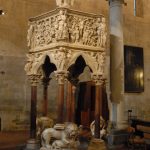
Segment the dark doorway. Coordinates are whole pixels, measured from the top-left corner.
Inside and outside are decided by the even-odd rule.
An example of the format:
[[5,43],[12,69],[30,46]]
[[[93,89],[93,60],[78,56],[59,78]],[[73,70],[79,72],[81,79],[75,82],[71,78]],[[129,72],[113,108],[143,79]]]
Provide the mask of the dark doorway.
[[[91,122],[94,120],[95,104],[95,84],[93,82],[89,81],[90,82],[82,82],[77,86],[76,97],[76,113],[75,120],[78,125],[82,125],[88,127],[90,127]],[[106,121],[109,120],[109,113],[107,100],[107,96],[105,86],[103,86],[102,91],[102,115],[103,117]]]

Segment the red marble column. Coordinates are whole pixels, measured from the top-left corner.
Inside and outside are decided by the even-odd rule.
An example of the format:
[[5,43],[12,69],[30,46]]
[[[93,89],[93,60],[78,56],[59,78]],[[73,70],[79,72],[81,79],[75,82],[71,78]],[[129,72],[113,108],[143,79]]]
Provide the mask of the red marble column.
[[94,81],[96,86],[95,91],[95,126],[94,137],[97,139],[101,138],[100,137],[100,115],[102,115],[102,87],[103,81],[101,75],[94,75],[93,77],[93,81]]
[[58,97],[57,110],[57,123],[63,123],[64,119],[63,116],[64,118],[63,114],[64,104],[64,84],[59,84],[58,87]]
[[100,85],[96,85],[96,89],[94,90],[96,90],[95,103],[95,131],[94,132],[95,138],[100,138],[100,116],[102,113],[102,99],[101,86]]
[[30,138],[36,138],[36,118],[37,114],[36,116],[37,112],[37,107],[36,109],[37,101],[37,86],[31,86],[31,105],[30,120]]
[[72,86],[70,82],[68,80],[67,85],[67,93],[66,106],[66,121],[69,122],[71,121],[71,108],[72,94]]
[[63,71],[55,71],[56,76],[56,80],[58,80],[58,94],[57,109],[57,124],[63,124],[64,120],[65,120],[64,117],[64,84],[65,80],[67,77],[67,72]]
[[40,78],[40,75],[30,75],[29,77],[31,84],[31,106],[30,110],[31,108],[30,113],[30,138],[32,139],[36,139],[36,124],[37,108],[37,84]]
[[43,105],[42,112],[43,116],[47,116],[48,112],[48,90],[49,80],[51,79],[47,78],[44,78],[43,81]]
[[74,122],[75,122],[75,93],[76,87],[74,86],[72,86],[72,92],[71,105],[71,121]]

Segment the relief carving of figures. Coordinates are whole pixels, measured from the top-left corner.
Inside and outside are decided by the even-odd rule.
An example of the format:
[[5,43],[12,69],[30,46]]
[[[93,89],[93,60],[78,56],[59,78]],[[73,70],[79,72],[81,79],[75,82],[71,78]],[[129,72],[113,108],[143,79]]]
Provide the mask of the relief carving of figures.
[[55,66],[56,64],[57,70],[61,70],[61,71],[65,69],[66,63],[65,64],[66,60],[66,56],[65,49],[61,48],[59,49],[54,51],[53,55],[52,53],[54,59],[56,63]]
[[56,29],[56,37],[58,40],[63,39],[61,40],[66,39],[70,38],[69,37],[69,33],[68,31],[67,22],[66,11],[61,10],[60,9],[59,14],[57,17],[57,21],[55,22],[59,25],[58,26]]
[[95,62],[96,72],[100,74],[103,74],[104,72],[104,65],[105,57],[105,53],[103,52],[91,52],[91,56],[94,58]]
[[70,14],[67,10],[61,9],[57,13],[53,15],[43,19],[40,19],[33,24],[31,21],[30,26],[30,27],[28,31],[28,38],[27,36],[28,41],[28,45],[30,48],[48,45],[48,44],[55,43],[60,41],[64,41],[72,43],[77,43],[90,46],[99,47],[105,47],[107,38],[107,36],[106,32],[107,32],[106,26],[106,22],[104,17],[94,18],[96,17],[81,16],[73,14]]
[[26,64],[24,69],[26,72],[26,73],[30,75],[30,74],[34,74],[38,73],[39,70],[36,70],[40,68],[37,68],[41,60],[42,54],[40,53],[36,54],[27,54],[27,64]]

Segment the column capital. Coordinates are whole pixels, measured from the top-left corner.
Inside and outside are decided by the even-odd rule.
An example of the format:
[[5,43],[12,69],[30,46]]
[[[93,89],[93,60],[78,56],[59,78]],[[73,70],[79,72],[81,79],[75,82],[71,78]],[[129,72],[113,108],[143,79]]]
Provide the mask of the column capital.
[[104,81],[103,76],[100,74],[92,74],[91,77],[92,81],[96,82],[95,83],[95,85],[102,85]]
[[58,84],[64,84],[64,83],[68,76],[68,71],[55,71],[55,75],[56,79],[58,82]]
[[37,86],[38,82],[39,83],[41,76],[42,75],[36,75],[38,74],[34,75],[35,74],[31,75],[28,75],[30,82],[31,86]]

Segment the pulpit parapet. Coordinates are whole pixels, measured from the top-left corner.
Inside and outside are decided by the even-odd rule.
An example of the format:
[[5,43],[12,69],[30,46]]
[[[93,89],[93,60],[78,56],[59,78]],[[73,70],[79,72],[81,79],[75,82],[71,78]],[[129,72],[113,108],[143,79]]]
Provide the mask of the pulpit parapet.
[[104,51],[106,47],[107,32],[106,23],[105,19],[103,15],[98,15],[81,12],[73,10],[66,8],[62,8],[60,7],[52,11],[36,17],[30,19],[29,23],[28,36],[27,34],[28,47],[30,48],[30,52],[35,52],[39,51],[48,50],[58,47],[69,47],[75,49],[82,49],[100,51]]

